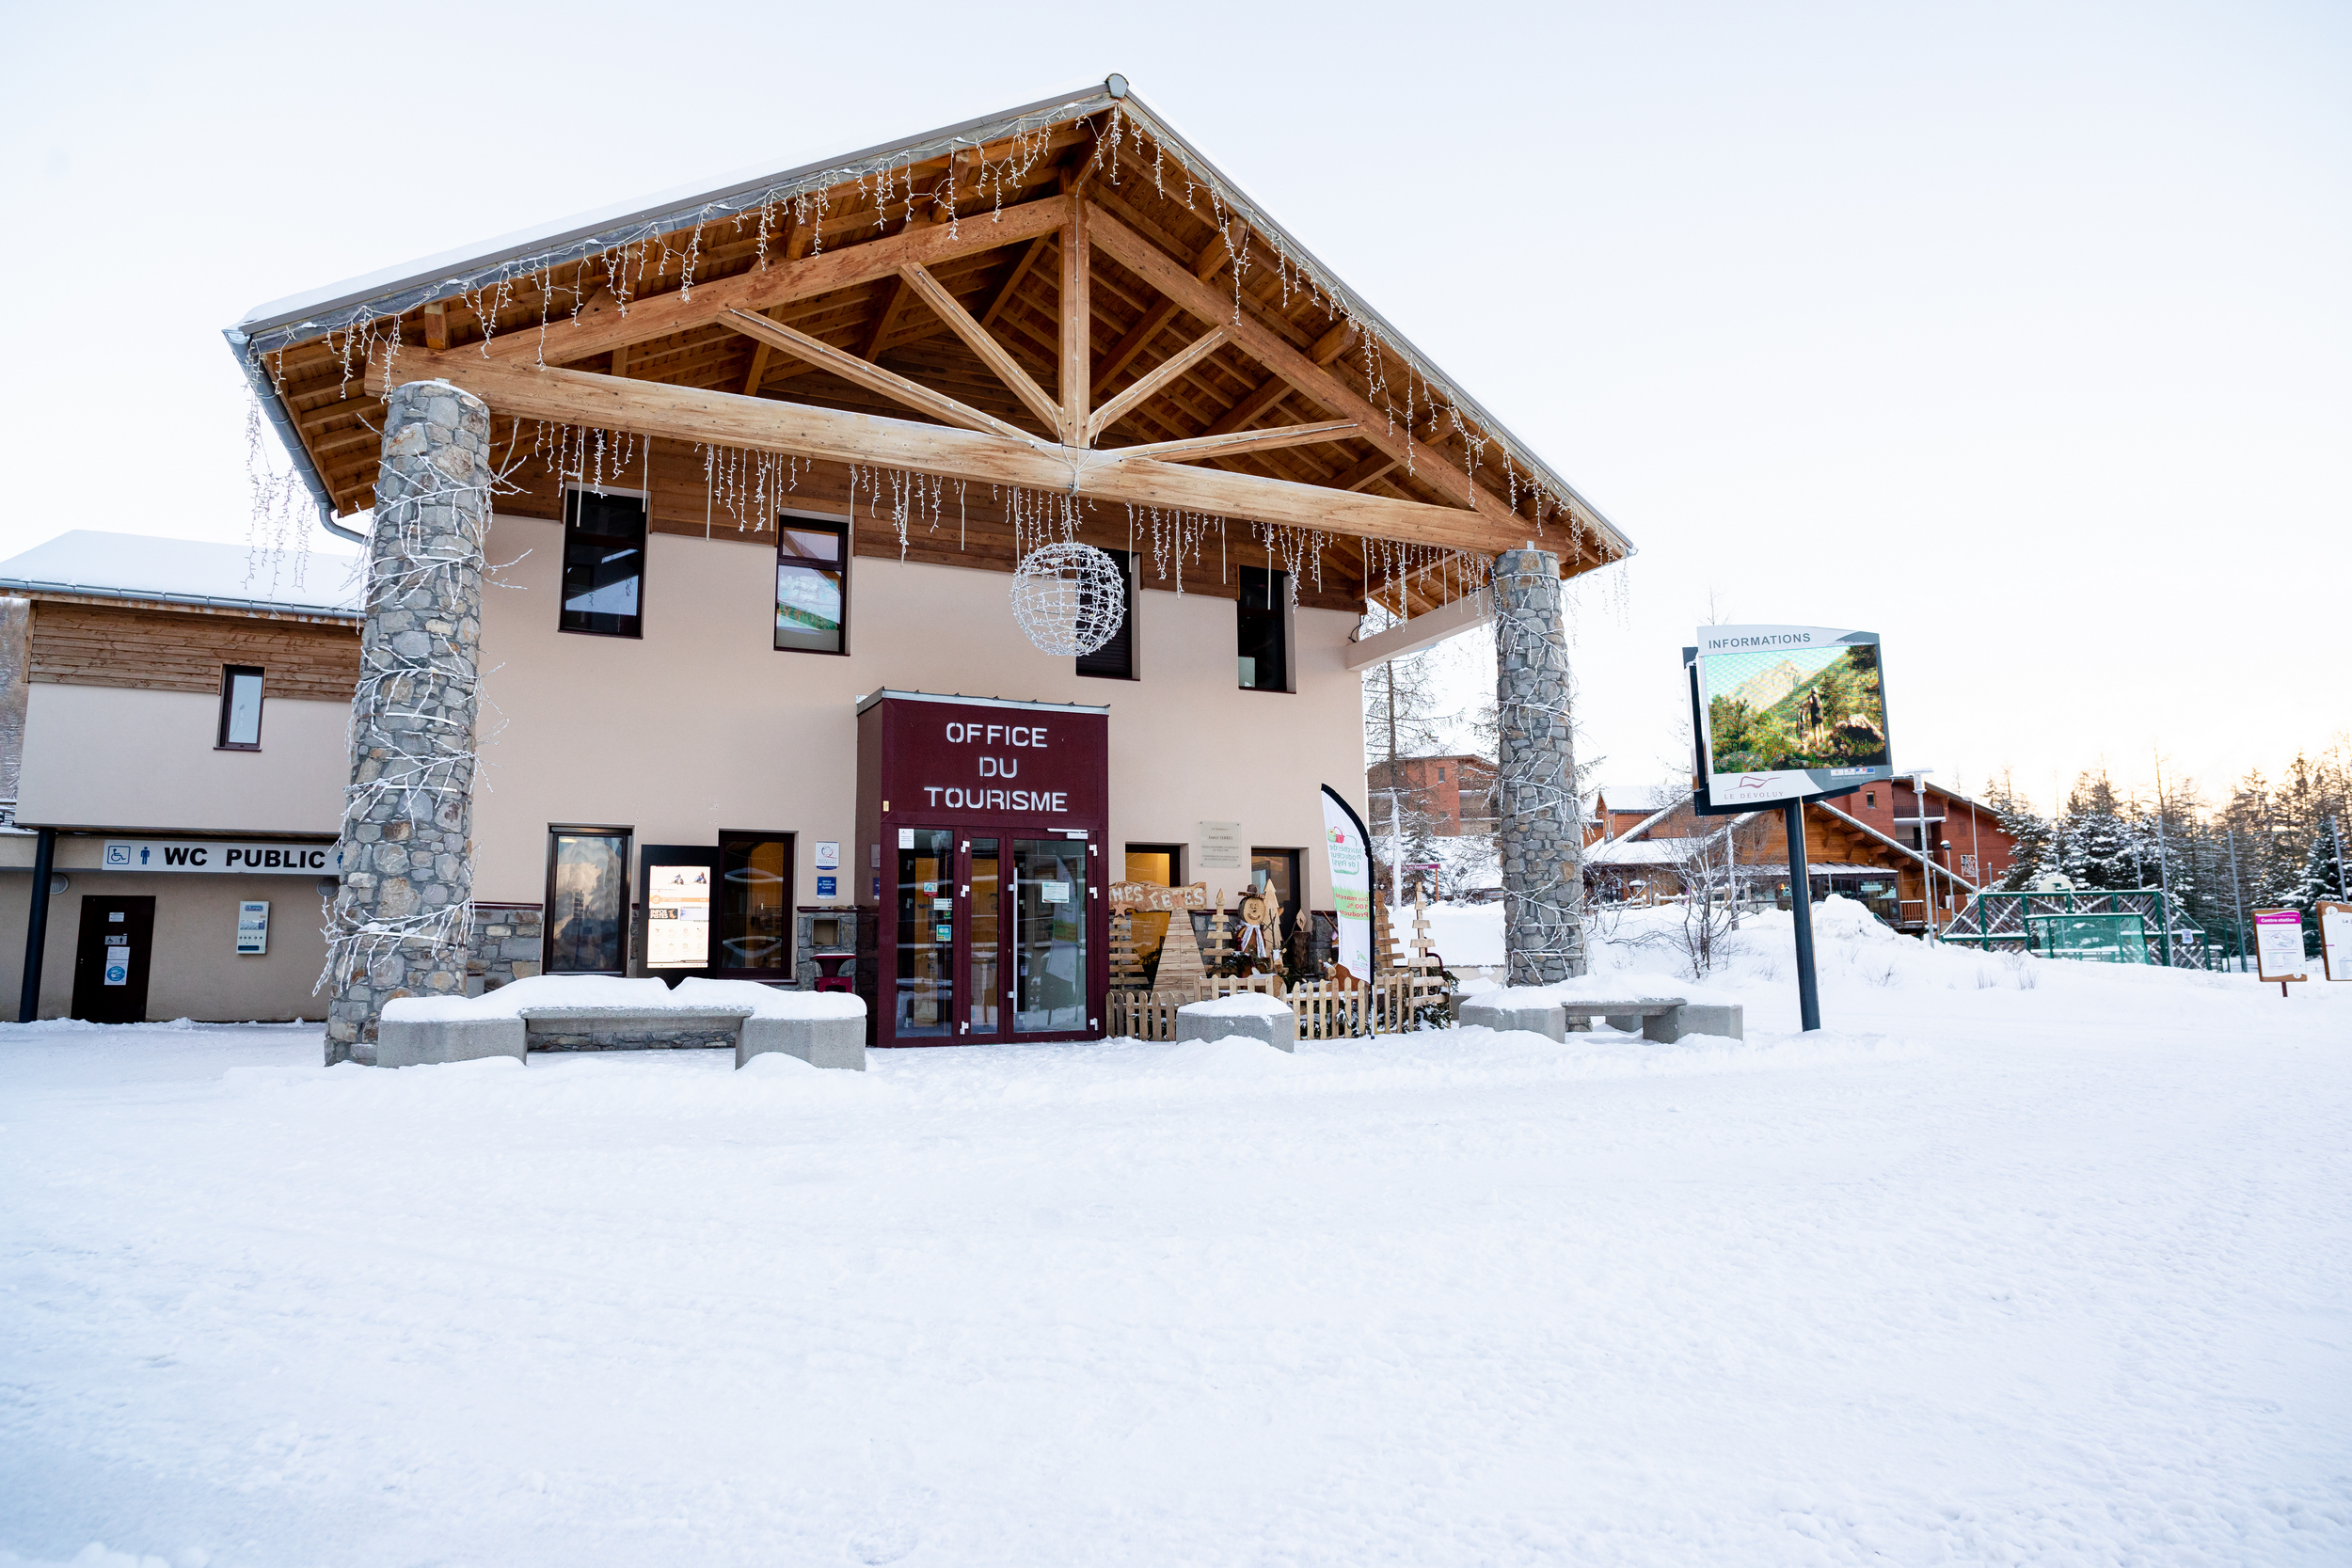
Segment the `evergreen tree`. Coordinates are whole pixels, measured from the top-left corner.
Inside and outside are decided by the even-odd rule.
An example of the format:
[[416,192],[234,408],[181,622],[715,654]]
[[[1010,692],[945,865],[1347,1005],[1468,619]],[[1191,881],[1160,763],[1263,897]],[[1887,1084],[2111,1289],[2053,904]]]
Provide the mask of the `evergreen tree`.
[[2286,902],[2302,914],[2309,956],[2319,957],[2318,905],[2322,902],[2348,902],[2345,879],[2346,847],[2341,841],[2341,816],[2331,815],[2319,823],[2317,832],[2312,834],[2300,872]]
[[2116,890],[2133,889],[2141,885],[2135,861],[2136,837],[2128,818],[2128,809],[2120,800],[2105,771],[2094,777],[2087,773],[2080,776],[2067,802],[2063,834],[2062,870],[2078,888]]
[[2015,793],[2006,774],[2000,782],[1986,790],[1986,801],[1994,811],[2000,830],[2013,841],[2015,847],[2010,867],[1996,887],[1998,891],[2014,892],[2028,890],[2042,874],[2058,869],[2058,847],[2053,824],[2034,811],[2025,799]]

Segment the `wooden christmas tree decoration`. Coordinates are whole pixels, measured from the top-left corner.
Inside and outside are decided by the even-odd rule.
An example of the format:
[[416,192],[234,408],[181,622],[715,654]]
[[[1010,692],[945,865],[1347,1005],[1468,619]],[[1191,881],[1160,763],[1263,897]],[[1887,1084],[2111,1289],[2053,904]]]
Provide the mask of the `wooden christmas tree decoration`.
[[1207,995],[1206,978],[1199,941],[1187,911],[1179,909],[1171,914],[1168,930],[1161,946],[1158,972],[1152,988],[1155,995],[1165,997],[1182,992],[1185,1001]]
[[1144,970],[1135,948],[1132,912],[1122,910],[1113,913],[1111,931],[1111,985],[1114,990],[1142,990],[1145,983]]

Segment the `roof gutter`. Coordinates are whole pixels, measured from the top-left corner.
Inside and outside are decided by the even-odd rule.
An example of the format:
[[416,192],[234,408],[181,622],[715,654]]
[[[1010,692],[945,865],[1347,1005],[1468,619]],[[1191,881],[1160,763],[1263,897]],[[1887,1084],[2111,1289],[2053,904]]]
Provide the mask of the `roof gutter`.
[[249,337],[237,327],[223,330],[248,386],[277,431],[299,476],[319,509],[318,524],[331,534],[365,546],[371,542],[366,534],[339,525],[331,497],[265,369],[260,355],[249,351]]
[[0,592],[46,594],[148,604],[183,605],[194,608],[281,615],[291,615],[359,624],[365,620],[363,612],[333,607],[293,604],[288,602],[124,589],[28,579],[0,578]]

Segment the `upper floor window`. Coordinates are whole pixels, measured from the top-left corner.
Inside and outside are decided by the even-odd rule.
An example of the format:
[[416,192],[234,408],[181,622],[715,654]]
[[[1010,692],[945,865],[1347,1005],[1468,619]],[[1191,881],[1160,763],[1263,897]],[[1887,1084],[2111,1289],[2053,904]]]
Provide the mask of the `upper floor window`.
[[1287,573],[1244,565],[1240,570],[1237,626],[1238,684],[1242,689],[1290,690],[1287,653]]
[[779,517],[774,645],[778,650],[846,654],[847,579],[849,565],[849,529],[847,523],[787,514]]
[[263,697],[263,671],[261,667],[224,666],[216,749],[259,750]]
[[642,595],[646,545],[647,503],[643,494],[567,489],[560,629],[634,638],[642,636]]
[[[1104,551],[1120,568],[1123,588],[1122,614],[1119,629],[1102,648],[1075,659],[1077,675],[1132,679],[1136,676],[1134,653],[1136,601],[1132,552],[1109,549]],[[1082,614],[1094,607],[1082,605]]]

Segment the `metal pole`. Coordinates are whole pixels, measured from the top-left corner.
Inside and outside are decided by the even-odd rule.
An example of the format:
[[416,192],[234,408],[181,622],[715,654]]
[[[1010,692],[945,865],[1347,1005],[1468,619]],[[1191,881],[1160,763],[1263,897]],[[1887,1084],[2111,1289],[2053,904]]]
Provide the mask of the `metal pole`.
[[2157,830],[2159,845],[2159,890],[2160,894],[2159,919],[2163,933],[2163,963],[2169,968],[2172,963],[2172,955],[2167,841],[2164,823],[2162,798],[2159,794]]
[[1804,837],[1803,802],[1791,800],[1784,804],[1785,829],[1788,844],[1788,859],[1792,886],[1792,906],[1795,918],[1795,942],[1800,997],[1801,1029],[1807,1032],[1820,1029],[1820,1021],[1810,910],[1809,873]]
[[2234,844],[2234,831],[2233,826],[2227,832],[2233,883],[2233,892],[2238,951],[2238,971],[2244,973],[2246,957],[2245,937],[2245,920],[2237,858]]
[[38,1022],[56,835],[54,827],[40,828],[33,876],[33,887],[29,910],[19,1020],[22,1024]]
[[2339,875],[2339,897],[2352,899],[2352,880],[2346,880],[2343,832],[2340,816],[2330,815],[2330,824],[2334,838],[2336,857]]

